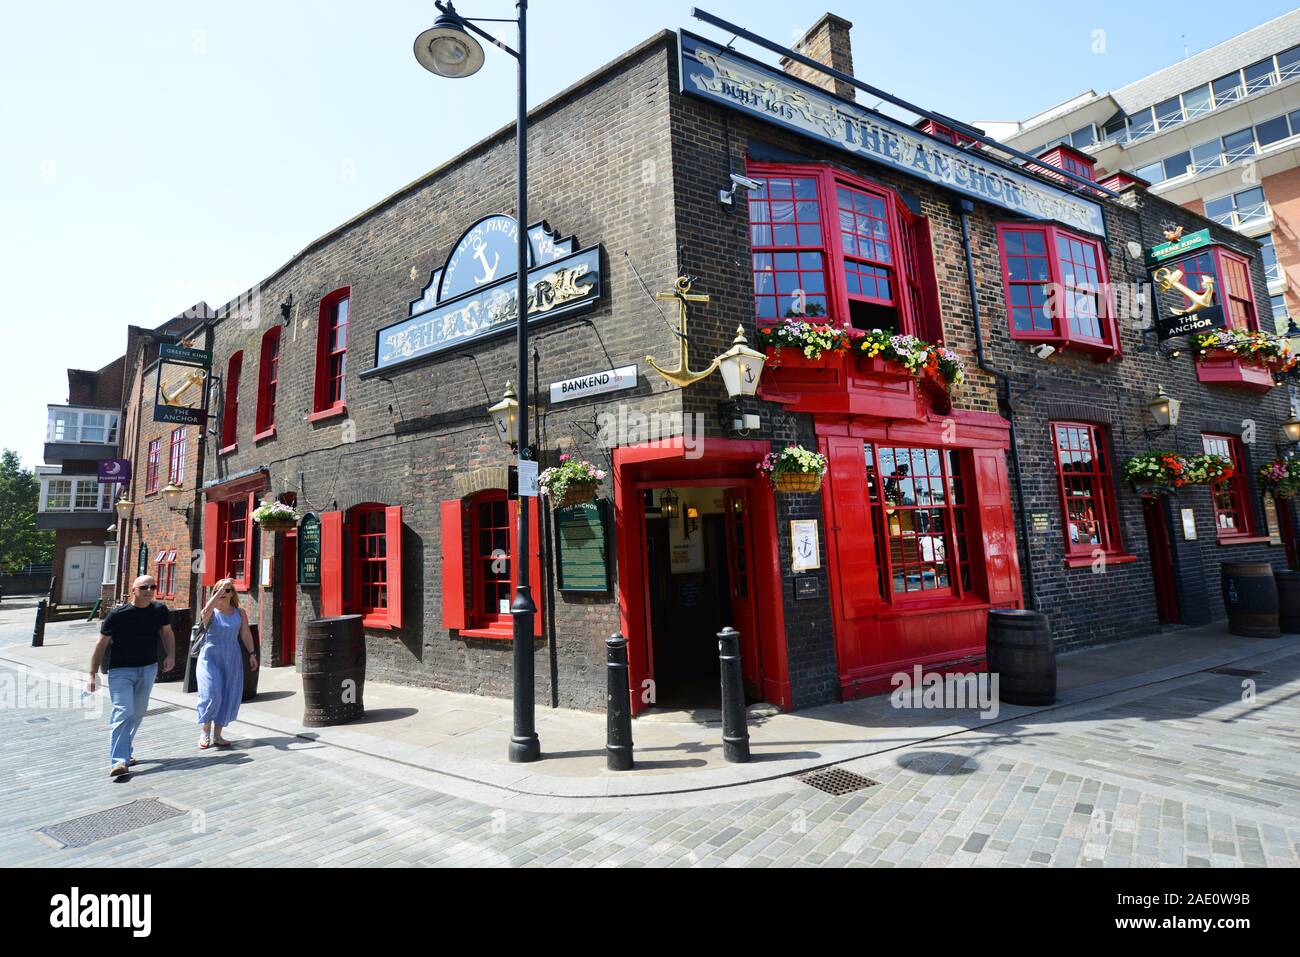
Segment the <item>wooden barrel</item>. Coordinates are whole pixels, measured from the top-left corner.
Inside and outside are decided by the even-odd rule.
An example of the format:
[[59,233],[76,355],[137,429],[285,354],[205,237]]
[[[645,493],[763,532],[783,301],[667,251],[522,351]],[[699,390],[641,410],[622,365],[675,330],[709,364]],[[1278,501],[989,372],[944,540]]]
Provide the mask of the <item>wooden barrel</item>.
[[1300,634],[1300,572],[1288,570],[1276,570],[1274,574],[1279,596],[1279,627],[1281,632],[1289,634]]
[[1279,617],[1279,592],[1273,569],[1268,563],[1224,562],[1221,567],[1222,593],[1231,634],[1245,637],[1268,638],[1280,638]]
[[364,714],[363,694],[366,665],[366,652],[361,615],[309,620],[300,653],[304,695],[304,726],[319,727],[340,724],[355,720]]
[[988,670],[999,675],[999,701],[1021,705],[1047,705],[1055,702],[1057,681],[1056,653],[1047,616],[1037,612],[1017,609],[993,609],[988,614],[987,637]]

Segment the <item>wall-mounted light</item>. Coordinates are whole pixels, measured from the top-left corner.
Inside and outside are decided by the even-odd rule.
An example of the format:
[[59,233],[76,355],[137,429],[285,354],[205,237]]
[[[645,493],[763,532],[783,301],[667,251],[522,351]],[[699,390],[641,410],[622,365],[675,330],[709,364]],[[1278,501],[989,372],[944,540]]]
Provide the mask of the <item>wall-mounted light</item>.
[[280,304],[280,308],[283,325],[288,325],[291,320],[294,301],[292,293],[290,293],[286,301]]
[[687,539],[699,528],[700,514],[699,509],[694,506],[687,506],[685,510],[684,523],[684,534]]
[[719,357],[718,362],[729,398],[753,397],[757,391],[766,360],[765,355],[750,348],[743,331],[743,326],[738,325],[735,339],[731,348]]
[[116,502],[114,508],[119,518],[119,524],[125,525],[129,520],[135,505],[126,496],[124,496]]
[[189,524],[190,508],[185,502],[185,489],[173,482],[164,487],[161,491],[164,500],[170,511],[184,514],[186,523]]
[[1290,417],[1281,424],[1281,434],[1284,442],[1291,443],[1296,443],[1300,442],[1300,419],[1293,410]]
[[1159,432],[1177,426],[1179,419],[1181,407],[1181,400],[1168,396],[1162,386],[1158,386],[1157,395],[1147,405]]
[[517,449],[518,441],[519,405],[512,383],[507,383],[503,399],[487,410],[493,419],[499,439],[513,449]]
[[661,517],[670,521],[674,520],[679,514],[679,497],[673,493],[672,489],[665,489],[661,495],[659,501]]

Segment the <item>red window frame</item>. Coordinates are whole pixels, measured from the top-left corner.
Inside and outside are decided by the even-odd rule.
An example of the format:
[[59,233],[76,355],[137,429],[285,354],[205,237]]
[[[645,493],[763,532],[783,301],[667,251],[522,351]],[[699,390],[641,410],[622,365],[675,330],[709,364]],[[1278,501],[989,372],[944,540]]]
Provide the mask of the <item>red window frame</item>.
[[187,431],[184,426],[173,430],[170,440],[169,457],[169,482],[180,486],[184,480],[184,474],[186,447]]
[[276,431],[275,419],[282,326],[275,326],[266,332],[262,339],[259,362],[258,396],[255,431],[255,441],[260,441],[274,436]]
[[[1108,435],[1104,426],[1084,422],[1054,421],[1049,423],[1062,511],[1063,535],[1067,564],[1091,563],[1094,551],[1099,550],[1109,555],[1124,554],[1112,470]],[[1082,528],[1089,522],[1095,524],[1097,541],[1073,541],[1072,527]]]
[[146,495],[157,493],[158,489],[162,438],[158,438],[150,441],[148,448],[146,470],[145,489]]
[[158,586],[157,592],[158,598],[169,599],[175,599],[175,578],[176,550],[170,550],[164,549],[159,552],[155,559],[156,571],[155,578]]
[[[876,544],[880,594],[893,604],[951,603],[976,592],[976,572],[972,563],[971,530],[975,520],[971,506],[975,483],[960,450],[867,441],[864,448],[868,505]],[[884,475],[882,450],[887,450],[895,471]],[[937,585],[939,566],[947,566],[947,585]],[[912,590],[909,569],[918,569],[920,587]],[[925,588],[925,569],[932,569],[936,586]],[[895,571],[902,569],[903,591],[895,590]],[[943,527],[939,533],[922,529],[934,527],[936,512]],[[905,453],[907,472],[901,474],[898,453]],[[935,501],[934,484],[938,481],[944,501]],[[928,558],[921,539],[930,542]],[[936,538],[942,542],[942,557],[935,543]],[[897,483],[891,496],[891,480]],[[924,474],[914,469],[924,466]],[[924,512],[926,521],[918,520]]]
[[221,439],[221,452],[233,451],[237,446],[239,405],[238,392],[242,370],[243,354],[242,350],[234,353],[228,361],[226,377],[225,381]]
[[1233,475],[1228,479],[1210,482],[1211,501],[1214,512],[1217,537],[1220,542],[1255,537],[1255,518],[1252,511],[1246,481],[1244,448],[1238,436],[1202,432],[1202,443],[1205,453],[1219,455],[1230,460],[1233,466]]
[[[516,529],[507,495],[504,490],[486,490],[468,498],[469,540],[469,565],[471,569],[470,603],[466,610],[470,627],[479,630],[498,631],[504,634],[512,632],[512,618],[509,612],[501,612],[499,603],[503,598],[508,605],[513,596]],[[505,551],[503,572],[493,570],[494,554],[497,549]],[[485,598],[490,585],[499,604],[490,608]]]
[[[920,247],[929,240],[924,218],[913,215],[897,192],[885,186],[826,166],[749,162],[746,173],[764,183],[764,188],[750,192],[749,206],[756,320],[774,322],[785,318],[795,289],[803,289],[810,309],[807,316],[841,327],[853,326],[854,304],[894,310],[894,323],[900,333],[936,337],[927,321],[928,288],[936,286],[930,250]],[[885,316],[876,311],[861,314],[862,328],[880,327]],[[799,194],[799,184],[812,182],[815,195]],[[881,295],[880,278],[888,281],[888,295]],[[860,216],[854,201],[861,198],[866,208]],[[872,280],[864,292],[862,277],[864,270]],[[825,317],[810,308],[824,305]],[[870,249],[865,251],[860,240],[869,239]]]
[[351,286],[332,292],[321,300],[318,321],[317,350],[312,421],[346,413],[346,376],[347,328],[350,315]]
[[251,551],[252,504],[251,495],[248,499],[240,498],[224,503],[221,536],[224,576],[234,579],[237,588],[247,589],[249,577],[249,568],[252,558]]
[[[996,225],[1010,338],[1016,340],[1056,343],[1063,347],[1072,347],[1104,357],[1117,355],[1120,347],[1103,242],[1053,225],[1003,222]],[[1029,250],[1031,237],[1044,250],[1042,255],[1016,251]],[[1033,319],[1029,329],[1018,328],[1017,321],[1023,315]],[[1046,262],[1047,279],[1040,278],[1043,258]],[[1050,319],[1051,328],[1041,328],[1041,318]],[[1079,309],[1085,300],[1093,303],[1089,309]],[[1049,309],[1050,316],[1042,317],[1040,310]],[[1050,293],[1058,289],[1065,294],[1058,297]],[[1090,334],[1095,319],[1096,335]]]
[[[1247,331],[1258,331],[1259,325],[1249,261],[1244,257],[1221,248],[1212,248],[1178,259],[1170,268],[1183,272],[1182,282],[1190,289],[1199,293],[1204,289],[1203,282],[1207,276],[1215,280],[1215,302],[1224,306],[1225,321],[1228,326]],[[1191,302],[1183,297],[1185,305],[1190,306]]]

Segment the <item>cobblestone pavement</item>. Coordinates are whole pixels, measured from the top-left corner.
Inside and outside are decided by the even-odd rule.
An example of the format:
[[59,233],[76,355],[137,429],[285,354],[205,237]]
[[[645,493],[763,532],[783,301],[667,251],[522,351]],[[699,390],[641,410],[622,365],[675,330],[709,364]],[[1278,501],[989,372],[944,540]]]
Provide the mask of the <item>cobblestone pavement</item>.
[[[168,865],[549,865],[770,866],[774,865],[1297,866],[1300,862],[1300,650],[1282,649],[1236,667],[1259,674],[1199,674],[841,765],[879,783],[862,791],[835,797],[792,779],[669,798],[583,800],[525,798],[299,738],[245,739],[230,753],[198,752],[192,715],[183,711],[150,715],[137,740],[138,772],[125,781],[110,781],[106,772],[106,719],[71,707],[52,709],[18,668],[0,662],[0,689],[10,696],[0,711],[1,866]],[[55,848],[33,833],[45,826],[153,796],[189,812],[78,848]]]

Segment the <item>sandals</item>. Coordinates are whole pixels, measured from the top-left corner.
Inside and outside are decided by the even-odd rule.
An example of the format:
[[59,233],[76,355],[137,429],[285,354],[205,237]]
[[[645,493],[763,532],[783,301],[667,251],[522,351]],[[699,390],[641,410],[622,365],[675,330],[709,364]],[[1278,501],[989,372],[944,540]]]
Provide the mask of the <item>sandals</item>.
[[200,733],[198,744],[198,748],[201,750],[206,750],[210,748],[212,744],[210,734],[209,732],[204,731]]
[[232,742],[229,741],[223,738],[213,738],[212,742],[213,746],[220,748],[227,748],[232,747]]

